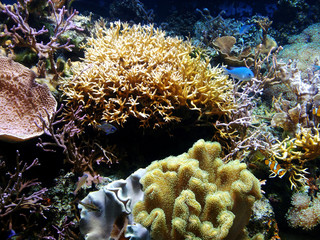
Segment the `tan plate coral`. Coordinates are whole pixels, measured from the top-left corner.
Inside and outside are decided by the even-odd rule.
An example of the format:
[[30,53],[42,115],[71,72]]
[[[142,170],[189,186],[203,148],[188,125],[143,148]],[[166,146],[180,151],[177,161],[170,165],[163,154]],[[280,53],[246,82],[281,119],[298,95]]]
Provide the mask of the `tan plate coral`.
[[36,83],[35,78],[36,76],[34,72],[22,65],[6,57],[0,57],[0,136],[0,140],[11,141],[22,141],[41,135],[44,131],[38,127],[37,128],[36,122],[40,125],[39,114],[46,118],[46,110],[50,116],[56,110],[57,102],[51,94],[47,86]]
[[75,79],[65,82],[61,88],[67,98],[68,105],[76,109],[82,104],[85,115],[84,123],[95,125],[100,124],[102,120],[122,126],[130,117],[139,119],[140,125],[144,127],[158,127],[170,122],[180,121],[186,115],[184,110],[193,110],[198,111],[199,115],[224,115],[234,107],[232,91],[232,83],[220,68],[212,68],[208,60],[195,53],[194,48],[189,41],[185,41],[179,38],[166,36],[165,32],[155,28],[151,25],[134,25],[130,27],[125,23],[116,22],[110,24],[110,28],[96,27],[95,36],[89,38],[85,50],[85,57],[82,63],[74,69],[75,73]]
[[261,195],[260,184],[257,178],[246,169],[246,163],[241,163],[237,160],[225,163],[217,156],[220,154],[221,148],[219,143],[207,142],[203,140],[198,140],[188,152],[176,157],[172,156],[160,161],[153,162],[146,170],[146,174],[142,177],[140,181],[143,186],[144,195],[144,200],[135,205],[133,210],[134,220],[142,225],[151,229],[151,237],[158,240],[163,239],[169,240],[190,239],[245,239],[245,227],[248,222],[252,212],[251,208],[256,199],[260,199]]

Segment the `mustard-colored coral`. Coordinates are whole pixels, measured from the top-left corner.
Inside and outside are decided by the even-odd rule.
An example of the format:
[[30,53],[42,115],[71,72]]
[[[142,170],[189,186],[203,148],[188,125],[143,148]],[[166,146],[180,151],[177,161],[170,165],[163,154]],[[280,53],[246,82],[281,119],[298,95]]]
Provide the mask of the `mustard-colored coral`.
[[67,98],[68,105],[76,108],[81,104],[86,114],[84,121],[89,124],[95,125],[101,123],[101,120],[122,125],[131,117],[138,118],[142,127],[156,127],[174,121],[180,121],[185,114],[183,110],[197,110],[199,115],[208,114],[223,115],[233,108],[232,83],[219,67],[211,68],[208,58],[204,59],[199,55],[193,54],[194,48],[189,41],[185,41],[179,38],[166,36],[165,32],[155,28],[151,25],[134,25],[130,27],[125,23],[116,22],[110,24],[110,28],[96,27],[96,32],[94,37],[89,38],[85,50],[85,58],[75,69],[75,78],[71,81],[67,81],[61,88]]
[[244,229],[251,215],[251,208],[255,200],[261,198],[260,183],[246,168],[246,164],[241,163],[237,160],[224,163],[218,156],[221,151],[221,145],[215,142],[206,142],[203,140],[198,140],[188,152],[176,157],[169,157],[163,160],[154,162],[148,167],[145,175],[141,180],[143,187],[145,196],[143,201],[139,202],[134,206],[133,213],[135,221],[141,223],[143,226],[151,228],[151,235],[153,239],[177,240],[182,239],[245,239]]

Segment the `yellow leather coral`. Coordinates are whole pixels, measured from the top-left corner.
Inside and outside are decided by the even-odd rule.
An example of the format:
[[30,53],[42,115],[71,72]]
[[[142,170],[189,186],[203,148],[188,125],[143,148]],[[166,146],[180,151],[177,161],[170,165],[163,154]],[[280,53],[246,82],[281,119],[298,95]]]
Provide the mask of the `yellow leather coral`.
[[116,22],[110,24],[110,28],[96,27],[96,32],[94,37],[89,38],[85,50],[85,58],[74,70],[76,76],[73,80],[65,82],[61,88],[67,98],[68,105],[76,108],[81,104],[86,114],[84,121],[88,124],[97,125],[103,120],[107,122],[122,125],[131,117],[138,118],[142,127],[157,127],[172,121],[180,121],[185,114],[184,110],[197,110],[201,114],[212,114],[223,115],[233,108],[232,83],[220,68],[212,68],[208,59],[203,59],[199,54],[195,54],[194,48],[189,41],[184,41],[180,38],[166,36],[165,32],[155,28],[151,25],[134,25],[130,27],[125,23]]
[[172,156],[160,161],[153,162],[147,169],[147,171],[140,181],[142,183],[145,196],[143,201],[139,202],[135,205],[133,210],[134,220],[146,227],[150,227],[151,231],[151,235],[153,239],[170,239],[174,240],[185,239],[240,239],[245,236],[244,229],[251,215],[251,208],[255,200],[261,198],[260,182],[246,169],[246,164],[241,163],[237,160],[224,163],[218,156],[221,150],[220,144],[215,142],[206,142],[203,140],[198,140],[188,152],[176,157]]
[[40,113],[42,117],[46,118],[48,113],[49,117],[55,112],[57,105],[56,99],[52,96],[48,87],[37,83],[35,81],[36,74],[26,67],[6,57],[0,57],[0,140],[11,141],[23,141],[43,134],[43,130],[38,127],[35,123],[41,125],[40,120],[38,117]]

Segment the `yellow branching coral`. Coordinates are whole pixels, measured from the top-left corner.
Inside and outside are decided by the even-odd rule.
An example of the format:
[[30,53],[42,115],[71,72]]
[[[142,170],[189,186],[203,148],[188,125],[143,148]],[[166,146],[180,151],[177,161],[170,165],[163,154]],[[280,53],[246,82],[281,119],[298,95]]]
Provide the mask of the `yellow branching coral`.
[[305,162],[313,160],[320,156],[320,136],[318,128],[305,128],[301,127],[300,131],[296,135],[294,139],[289,137],[282,141],[274,145],[270,151],[269,161],[274,162],[280,163],[281,167],[287,171],[289,175],[289,180],[291,184],[291,188],[304,187],[306,184],[307,177],[306,176],[307,172],[307,168],[304,167]]
[[76,108],[81,104],[86,113],[85,123],[96,125],[102,120],[120,125],[124,124],[130,116],[140,119],[141,126],[145,127],[149,126],[156,127],[172,121],[180,121],[184,109],[198,110],[200,114],[215,114],[220,115],[224,114],[234,107],[232,93],[232,83],[220,68],[212,68],[208,59],[204,59],[197,54],[193,54],[194,48],[189,41],[185,41],[176,37],[167,37],[163,31],[156,29],[151,25],[134,25],[130,27],[125,23],[116,22],[110,24],[110,28],[96,27],[96,36],[89,38],[85,50],[85,59],[74,69],[76,76],[74,80],[65,82],[61,88],[67,98],[69,106]]
[[176,240],[183,239],[242,239],[244,236],[244,229],[251,215],[251,208],[255,200],[261,198],[260,183],[246,168],[246,164],[238,161],[232,161],[226,164],[221,159],[217,157],[221,151],[221,145],[215,142],[206,142],[203,140],[198,140],[188,152],[176,157],[169,157],[163,160],[153,162],[147,169],[147,171],[140,181],[143,186],[145,196],[143,201],[139,202],[134,206],[133,213],[135,221],[141,223],[143,226],[151,228],[151,235],[153,239],[172,239]]

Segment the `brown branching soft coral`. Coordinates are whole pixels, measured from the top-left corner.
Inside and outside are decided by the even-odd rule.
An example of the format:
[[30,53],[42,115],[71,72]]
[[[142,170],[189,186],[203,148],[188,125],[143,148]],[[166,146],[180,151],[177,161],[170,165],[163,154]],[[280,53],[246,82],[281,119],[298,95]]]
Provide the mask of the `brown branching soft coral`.
[[224,63],[228,65],[235,66],[249,66],[253,64],[254,59],[254,55],[251,49],[251,47],[247,47],[245,48],[238,54],[233,53],[232,50],[233,47],[236,42],[236,38],[232,36],[221,36],[223,37],[218,37],[213,41],[212,42],[213,47],[218,51],[219,55],[223,60]]
[[164,32],[149,25],[134,25],[130,27],[125,23],[116,22],[110,24],[110,28],[96,26],[96,35],[88,39],[85,49],[85,60],[75,68],[75,78],[70,81],[66,81],[61,88],[67,98],[68,105],[75,109],[81,104],[86,115],[83,122],[97,126],[102,121],[122,125],[131,117],[139,119],[141,127],[158,127],[171,122],[179,122],[184,116],[184,110],[191,110],[198,111],[200,116],[207,115],[224,115],[234,107],[232,93],[232,83],[220,68],[212,68],[209,63],[209,59],[204,59],[199,55],[194,53],[194,48],[189,41],[184,41],[179,38],[167,37]]

